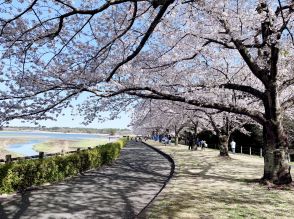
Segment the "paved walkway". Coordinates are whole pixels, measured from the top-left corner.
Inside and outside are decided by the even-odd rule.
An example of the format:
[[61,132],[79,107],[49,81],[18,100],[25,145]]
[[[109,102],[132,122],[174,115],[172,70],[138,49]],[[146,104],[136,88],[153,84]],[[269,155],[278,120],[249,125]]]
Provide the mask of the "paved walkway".
[[170,164],[164,157],[142,143],[136,142],[129,142],[126,147],[122,150],[120,158],[111,166],[106,166],[97,170],[88,172],[81,176],[76,177],[66,182],[61,183],[45,187],[41,189],[20,194],[6,199],[0,205],[0,218],[62,218],[134,218],[156,194],[160,189],[169,175],[170,169]]

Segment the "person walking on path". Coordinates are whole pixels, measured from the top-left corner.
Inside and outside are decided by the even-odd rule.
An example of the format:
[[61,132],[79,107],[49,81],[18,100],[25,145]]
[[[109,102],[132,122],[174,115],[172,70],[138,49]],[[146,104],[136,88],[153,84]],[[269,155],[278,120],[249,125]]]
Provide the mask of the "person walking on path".
[[198,139],[200,138],[196,138],[196,147],[200,147],[200,142],[202,142]]
[[189,132],[188,135],[188,147],[189,145],[188,149],[191,150],[192,150],[194,141],[193,135]]
[[232,140],[230,144],[232,151],[232,153],[235,153],[236,143],[232,138]]
[[208,147],[208,146],[205,140],[202,141],[202,145],[201,149],[203,150]]

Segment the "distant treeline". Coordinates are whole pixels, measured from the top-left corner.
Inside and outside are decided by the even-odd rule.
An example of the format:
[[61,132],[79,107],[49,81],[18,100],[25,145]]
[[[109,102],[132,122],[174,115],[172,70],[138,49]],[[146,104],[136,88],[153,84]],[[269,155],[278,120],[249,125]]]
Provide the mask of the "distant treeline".
[[120,134],[124,135],[132,133],[130,132],[132,131],[128,129],[108,128],[97,129],[93,128],[81,128],[77,127],[73,128],[65,127],[49,127],[51,128],[45,127],[6,127],[2,130],[6,131],[10,130],[11,131],[22,131],[26,130],[35,131],[43,131],[54,132],[73,133],[87,133],[98,134],[96,133],[102,134],[106,134],[113,135]]

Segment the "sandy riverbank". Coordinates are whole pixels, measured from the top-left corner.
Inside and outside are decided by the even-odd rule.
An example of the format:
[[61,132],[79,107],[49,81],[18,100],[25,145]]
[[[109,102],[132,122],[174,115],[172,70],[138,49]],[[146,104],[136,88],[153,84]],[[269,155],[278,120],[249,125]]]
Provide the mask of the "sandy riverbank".
[[47,153],[57,153],[63,151],[65,151],[63,152],[75,150],[78,148],[83,148],[92,147],[108,143],[110,141],[107,139],[92,139],[72,140],[65,140],[57,139],[53,139],[45,142],[42,142],[38,144],[34,145],[33,149],[36,151],[41,151]]
[[20,156],[22,155],[18,154],[12,152],[8,150],[7,151],[8,146],[13,144],[24,143],[29,141],[32,139],[26,138],[18,138],[12,137],[14,138],[8,137],[0,137],[0,159],[4,159],[7,154],[11,154],[13,157]]

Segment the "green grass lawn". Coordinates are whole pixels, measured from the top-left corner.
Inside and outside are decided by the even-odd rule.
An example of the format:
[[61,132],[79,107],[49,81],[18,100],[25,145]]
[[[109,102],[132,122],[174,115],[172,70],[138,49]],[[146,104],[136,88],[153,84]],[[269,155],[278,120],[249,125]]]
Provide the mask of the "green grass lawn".
[[213,218],[217,219],[226,218],[276,218],[280,219],[285,218],[293,218],[294,212],[294,190],[280,190],[270,189],[257,183],[257,180],[262,177],[263,171],[263,159],[256,156],[241,155],[237,154],[231,155],[232,159],[223,159],[218,156],[218,151],[209,149],[202,151],[188,151],[186,146],[164,146],[152,141],[148,142],[173,157],[176,166],[174,176],[164,189],[146,211],[146,217],[159,219],[172,218],[186,219],[191,218]]
[[34,150],[49,153],[54,153],[63,151],[67,151],[74,150],[78,148],[82,148],[93,147],[95,146],[104,144],[109,142],[108,140],[104,139],[93,139],[73,140],[62,140],[57,139],[53,140],[49,140],[45,142],[40,143],[33,146]]

